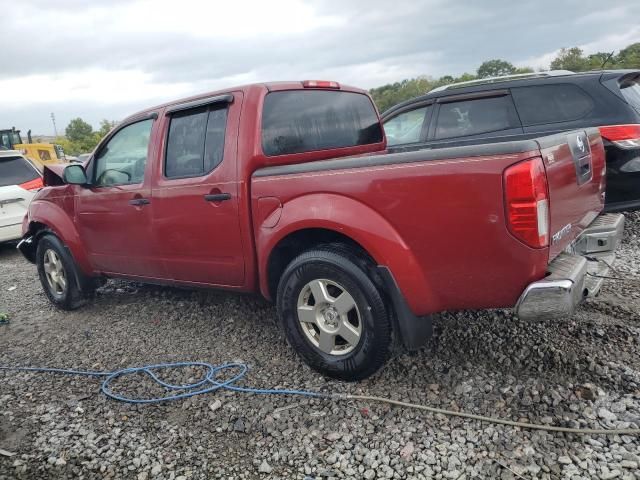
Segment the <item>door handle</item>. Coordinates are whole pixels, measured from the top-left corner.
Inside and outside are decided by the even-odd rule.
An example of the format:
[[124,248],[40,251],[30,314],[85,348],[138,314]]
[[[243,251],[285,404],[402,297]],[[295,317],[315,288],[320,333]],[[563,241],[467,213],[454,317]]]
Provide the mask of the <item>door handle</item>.
[[150,200],[149,200],[145,198],[137,198],[129,201],[129,204],[133,206],[142,206],[150,204]]
[[232,199],[231,198],[231,194],[229,193],[218,193],[214,194],[205,194],[204,197],[205,201],[212,202],[219,202]]

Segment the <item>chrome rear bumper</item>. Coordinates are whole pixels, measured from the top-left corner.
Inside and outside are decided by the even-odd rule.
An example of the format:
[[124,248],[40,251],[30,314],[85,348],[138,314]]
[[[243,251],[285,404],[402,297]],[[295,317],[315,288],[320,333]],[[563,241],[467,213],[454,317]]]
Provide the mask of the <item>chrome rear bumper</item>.
[[604,279],[599,277],[606,275],[615,258],[615,251],[622,238],[624,227],[624,216],[620,214],[606,214],[600,216],[586,229],[582,233],[569,248],[550,263],[546,277],[527,286],[516,304],[515,311],[520,318],[530,320],[545,318],[555,318],[571,316],[580,302],[586,297],[596,295],[599,291]]

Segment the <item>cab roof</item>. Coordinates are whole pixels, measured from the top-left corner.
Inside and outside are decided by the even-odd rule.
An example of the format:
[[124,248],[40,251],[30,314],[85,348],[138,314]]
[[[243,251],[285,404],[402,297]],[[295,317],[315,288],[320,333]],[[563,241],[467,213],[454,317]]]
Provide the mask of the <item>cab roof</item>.
[[264,82],[248,84],[199,94],[192,96],[170,101],[135,113],[124,119],[124,121],[143,115],[152,113],[165,108],[199,100],[214,96],[227,94],[235,92],[242,92],[246,94],[254,90],[259,90],[268,92],[286,90],[303,90],[307,89],[314,90],[319,90],[326,89],[326,90],[368,94],[368,91],[336,82],[339,88],[325,88],[305,87],[302,81],[280,81],[278,82]]

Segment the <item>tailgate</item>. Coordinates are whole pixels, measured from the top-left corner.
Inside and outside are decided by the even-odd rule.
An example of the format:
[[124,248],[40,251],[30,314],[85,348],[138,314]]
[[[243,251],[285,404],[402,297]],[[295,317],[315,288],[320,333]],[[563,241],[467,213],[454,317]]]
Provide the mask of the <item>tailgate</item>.
[[584,130],[577,130],[537,139],[546,168],[549,192],[550,214],[550,261],[566,248],[595,218],[602,211],[604,204],[605,180],[605,152],[598,128]]

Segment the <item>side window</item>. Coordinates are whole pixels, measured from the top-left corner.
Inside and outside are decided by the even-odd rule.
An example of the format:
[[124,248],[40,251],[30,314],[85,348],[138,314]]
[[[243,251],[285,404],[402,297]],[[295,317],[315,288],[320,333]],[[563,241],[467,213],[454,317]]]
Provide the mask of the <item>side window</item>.
[[470,100],[446,103],[440,105],[435,134],[435,139],[444,139],[475,135],[484,133],[495,132],[520,127],[512,100],[507,94],[499,97],[479,98]]
[[432,106],[428,105],[426,106],[402,113],[392,118],[388,121],[384,123],[384,128],[387,138],[387,146],[402,145],[421,141],[421,135],[425,120],[430,114]]
[[118,131],[98,153],[95,172],[96,185],[102,186],[132,184],[143,183],[145,167],[147,160],[150,134],[153,123],[153,119],[147,119],[127,126]]
[[567,84],[560,84],[556,85],[546,85],[512,88],[511,91],[520,117],[524,126],[528,126],[540,124],[562,122],[575,120],[585,117],[593,108],[593,101],[584,91],[575,85]]
[[223,158],[227,113],[227,107],[213,106],[209,107],[202,107],[173,114],[170,122],[165,159],[165,177],[170,178],[180,178],[201,176],[211,171],[221,163]]

